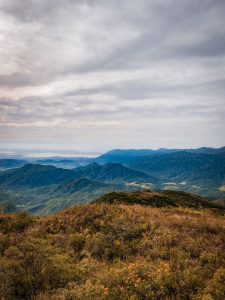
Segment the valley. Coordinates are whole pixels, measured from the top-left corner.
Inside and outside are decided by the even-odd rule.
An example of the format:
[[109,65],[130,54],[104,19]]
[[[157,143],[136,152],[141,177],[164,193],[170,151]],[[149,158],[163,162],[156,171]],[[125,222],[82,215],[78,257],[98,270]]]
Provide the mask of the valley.
[[[105,194],[115,191],[131,191],[140,190],[165,191],[170,190],[191,193],[207,198],[212,201],[220,201],[222,204],[225,197],[225,191],[223,187],[225,183],[225,148],[216,149],[210,148],[199,148],[201,149],[183,150],[170,149],[148,150],[113,150],[95,158],[63,159],[32,160],[32,163],[25,160],[3,159],[0,160],[0,166],[8,169],[0,172],[0,203],[4,203],[15,206],[19,210],[26,210],[30,213],[35,214],[48,214],[55,213],[65,208],[78,204],[83,204],[88,203]],[[67,162],[70,162],[69,169]]]

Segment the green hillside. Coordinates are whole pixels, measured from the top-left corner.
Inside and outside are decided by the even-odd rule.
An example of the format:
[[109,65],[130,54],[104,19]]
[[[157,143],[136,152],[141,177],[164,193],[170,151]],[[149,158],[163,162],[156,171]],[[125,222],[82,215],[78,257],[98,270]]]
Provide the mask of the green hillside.
[[80,167],[75,169],[75,170],[80,176],[81,177],[87,178],[104,182],[117,183],[123,183],[130,182],[128,183],[137,182],[142,182],[157,183],[160,181],[159,180],[142,172],[134,170],[131,169],[126,167],[119,163],[107,163],[103,165],[100,165],[96,163],[93,163],[86,166]]
[[[77,204],[83,204],[88,203],[107,193],[114,191],[129,190],[130,188],[122,185],[118,185],[110,184],[94,181],[84,178],[81,179],[68,181],[59,185],[55,185],[41,190],[38,189],[34,191],[37,197],[33,197],[32,201],[27,202],[25,206],[28,211],[33,214],[50,214],[58,212],[66,208],[71,207]],[[30,191],[26,191],[26,195],[27,193]]]
[[35,187],[46,186],[60,183],[64,181],[72,179],[77,178],[75,171],[53,167],[55,166],[45,166],[34,164],[27,164],[20,168],[10,170],[0,173],[0,184],[11,187],[15,188],[28,187],[30,188]]
[[137,189],[136,187],[131,187],[123,185],[115,184],[104,183],[83,178],[81,179],[74,179],[57,184],[39,187],[19,186],[13,187],[6,187],[2,186],[0,190],[0,202],[9,202],[21,210],[25,210],[32,214],[49,214],[57,212],[65,208],[73,206],[76,204],[83,204],[88,203],[107,193],[115,191],[127,191]]
[[[151,172],[158,176],[162,176],[160,180],[143,172],[126,167],[119,163],[109,163],[102,165],[94,163],[71,170],[59,168],[53,166],[32,164],[27,164],[23,167],[0,172],[0,202],[7,202],[13,204],[18,210],[26,210],[33,214],[51,214],[76,204],[83,204],[88,203],[107,193],[114,192],[123,192],[141,190],[146,191],[150,189],[155,193],[142,192],[142,195],[148,195],[150,203],[154,204],[156,199],[157,205],[165,203],[175,207],[177,205],[191,207],[200,207],[202,198],[195,196],[194,201],[199,201],[191,204],[190,201],[194,196],[189,193],[188,200],[184,199],[186,194],[181,192],[181,190],[204,196],[208,198],[210,196],[214,200],[224,200],[224,169],[222,155],[214,155],[194,153],[179,152],[149,157],[135,158],[133,163],[138,162],[139,168],[143,167],[148,170],[150,165]],[[175,190],[171,193],[167,190]],[[165,192],[156,192],[160,190]],[[141,201],[147,201],[145,198]],[[166,176],[170,176],[167,180]],[[174,203],[175,198],[176,205]]]

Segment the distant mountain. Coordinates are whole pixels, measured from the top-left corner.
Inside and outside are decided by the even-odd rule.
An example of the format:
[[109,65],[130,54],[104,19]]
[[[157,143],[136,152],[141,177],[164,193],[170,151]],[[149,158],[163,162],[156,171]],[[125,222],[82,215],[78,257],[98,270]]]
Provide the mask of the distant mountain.
[[59,211],[65,208],[73,206],[76,204],[83,204],[88,203],[97,198],[107,193],[114,191],[124,191],[133,190],[129,187],[124,185],[119,185],[99,182],[91,180],[84,178],[76,180],[71,180],[58,185],[51,186],[43,190],[36,190],[35,193],[41,192],[39,197],[34,197],[26,206],[29,212],[35,214],[45,214],[54,213]]
[[97,163],[93,163],[86,166],[80,167],[73,170],[69,170],[60,168],[57,168],[53,166],[49,166],[33,164],[27,164],[21,168],[9,170],[4,172],[0,172],[0,183],[14,188],[19,187],[27,187],[34,188],[43,186],[47,186],[64,182],[73,179],[77,179],[86,178],[98,181],[113,183],[142,182],[156,183],[158,181],[153,177],[138,171],[129,169],[121,164],[117,163],[108,163],[104,165],[98,165]]
[[176,152],[159,155],[140,157],[133,159],[127,166],[131,168],[145,173],[151,176],[159,178],[163,184],[161,185],[161,189],[172,189],[195,193],[203,196],[215,198],[224,198],[225,195],[223,187],[225,184],[225,154],[210,154],[194,153],[183,151],[179,152]]
[[185,150],[185,151],[193,153],[211,154],[212,155],[221,154],[225,154],[225,147],[217,148],[203,147],[201,148],[193,149]]
[[133,192],[115,192],[107,194],[93,202],[100,203],[117,204],[121,203],[122,204],[137,204],[150,206],[157,207],[178,207],[201,208],[207,208],[223,210],[225,211],[225,207],[224,207],[219,204],[212,202],[210,202],[206,199],[196,195],[188,193],[173,191],[163,191],[159,192],[143,191],[137,191]]
[[144,156],[151,155],[155,153],[155,151],[150,149],[142,149],[138,150],[134,149],[126,149],[128,150],[122,149],[116,149],[107,152],[100,156],[94,159],[95,162],[100,163],[105,163],[109,162],[116,163],[123,163],[131,161],[133,158],[138,157]]
[[81,179],[75,180],[71,180],[61,184],[51,191],[50,195],[52,196],[52,195],[56,197],[60,196],[60,197],[64,196],[73,195],[74,193],[81,192],[92,192],[97,189],[107,188],[111,188],[113,186],[112,185],[87,179],[88,178],[83,178]]
[[27,164],[20,168],[10,170],[0,173],[0,184],[11,187],[15,188],[20,187],[18,188],[25,187],[35,187],[46,186],[63,182],[67,180],[78,178],[75,172],[71,170],[69,170],[53,167],[55,166],[45,166],[33,164]]
[[219,154],[225,154],[225,147],[219,148],[213,148],[201,147],[203,148],[191,149],[174,149],[160,148],[156,150],[148,149],[117,149],[109,151],[98,157],[94,159],[94,161],[101,164],[109,162],[120,163],[124,164],[131,163],[135,158],[140,157],[149,156],[153,156],[167,154],[186,151],[185,152],[193,153],[212,154],[212,155]]
[[24,160],[14,159],[0,159],[0,170],[5,170],[13,168],[17,168],[22,166],[26,164],[28,162]]
[[67,158],[69,159],[61,158],[55,158],[41,159],[35,160],[35,164],[47,165],[51,165],[56,167],[59,168],[73,169],[73,168],[89,164],[93,160],[90,158],[78,157],[76,158]]
[[[47,166],[32,164],[28,164],[18,169],[13,169],[0,173],[0,203],[7,202],[11,203],[20,209],[25,209],[32,213],[42,214],[46,214],[55,212],[78,203],[84,203],[89,202],[106,193],[114,191],[130,190],[139,189],[139,187],[131,187],[119,181],[119,171],[122,174],[125,168],[127,173],[123,175],[131,176],[134,180],[134,175],[149,178],[148,176],[139,172],[130,170],[120,165],[108,164],[108,166],[98,166],[105,171],[100,174],[108,177],[110,179],[117,178],[114,184],[110,183],[101,182],[84,178],[84,175],[89,173],[90,166],[84,170],[80,170],[76,171],[57,168],[52,166]],[[115,184],[117,180],[119,184]],[[113,174],[113,169],[115,173]]]
[[[27,164],[21,167],[0,172],[0,203],[6,202],[14,205],[17,209],[21,210],[25,209],[34,214],[46,214],[55,212],[78,203],[86,203],[91,201],[106,193],[117,191],[152,190],[152,191],[163,190],[169,190],[191,192],[202,196],[209,197],[213,200],[218,199],[222,200],[225,199],[225,156],[222,149],[202,148],[197,150],[208,153],[196,153],[191,150],[187,151],[180,151],[164,149],[160,149],[156,151],[150,150],[115,150],[105,154],[97,164],[95,161],[90,164],[72,169],[57,168],[49,165]],[[111,162],[103,163],[104,159],[123,160],[123,164],[118,162]]]
[[197,153],[191,153],[184,151],[180,152],[176,152],[162,155],[152,156],[139,157],[133,160],[129,165],[132,168],[146,173],[152,176],[158,177],[162,179],[170,180],[174,180],[177,182],[188,181],[194,184],[206,184],[223,185],[225,178],[225,157],[222,155],[213,155]]
[[100,165],[96,163],[93,163],[86,166],[80,167],[75,169],[75,171],[81,176],[79,177],[84,177],[89,179],[96,180],[104,182],[117,183],[129,183],[136,182],[141,183],[139,182],[157,183],[158,181],[157,179],[142,172],[137,171],[126,167],[119,163],[108,163],[104,165]]

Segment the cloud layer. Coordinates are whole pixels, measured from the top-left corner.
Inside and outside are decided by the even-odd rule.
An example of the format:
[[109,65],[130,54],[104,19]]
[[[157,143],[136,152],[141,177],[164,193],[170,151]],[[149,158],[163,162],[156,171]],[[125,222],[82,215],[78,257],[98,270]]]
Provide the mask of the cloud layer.
[[115,147],[155,148],[160,147],[196,147],[205,145],[218,146],[224,145],[225,111],[225,2],[221,0],[207,0],[203,1],[187,0],[142,0],[138,1],[116,0],[112,1],[94,0],[26,0],[22,1],[12,0],[5,1],[0,0],[0,123],[0,147],[5,148],[15,147],[73,149],[102,151]]

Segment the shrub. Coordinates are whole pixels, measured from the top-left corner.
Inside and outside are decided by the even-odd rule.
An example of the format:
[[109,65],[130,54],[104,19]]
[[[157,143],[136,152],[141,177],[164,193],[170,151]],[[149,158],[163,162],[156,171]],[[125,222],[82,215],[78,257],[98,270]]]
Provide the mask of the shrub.
[[215,214],[209,211],[201,211],[184,208],[154,208],[137,205],[111,204],[93,204],[74,207],[54,216],[35,218],[23,213],[14,215],[0,215],[0,299],[9,300],[19,299],[46,300],[60,299],[65,300],[82,299],[111,300],[145,299],[170,300],[223,300],[225,292],[224,288],[225,274],[225,221],[224,216]]

